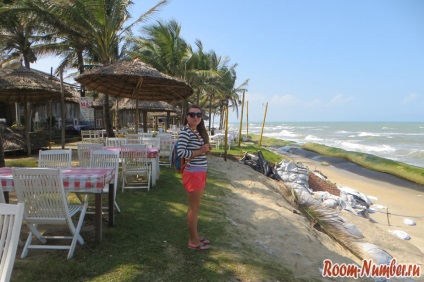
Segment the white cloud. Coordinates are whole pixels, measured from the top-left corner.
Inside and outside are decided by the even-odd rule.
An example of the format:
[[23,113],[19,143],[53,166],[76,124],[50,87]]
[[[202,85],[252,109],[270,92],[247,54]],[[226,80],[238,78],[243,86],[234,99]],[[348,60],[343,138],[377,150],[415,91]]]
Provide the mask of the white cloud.
[[402,103],[404,104],[408,104],[413,102],[419,98],[419,97],[420,96],[415,93],[411,93],[409,94],[403,99]]
[[294,105],[298,103],[298,99],[295,96],[291,95],[274,95],[269,102],[274,105]]
[[338,94],[332,98],[329,103],[330,106],[337,106],[349,104],[353,102],[354,100],[354,98],[352,97],[347,97],[341,94]]

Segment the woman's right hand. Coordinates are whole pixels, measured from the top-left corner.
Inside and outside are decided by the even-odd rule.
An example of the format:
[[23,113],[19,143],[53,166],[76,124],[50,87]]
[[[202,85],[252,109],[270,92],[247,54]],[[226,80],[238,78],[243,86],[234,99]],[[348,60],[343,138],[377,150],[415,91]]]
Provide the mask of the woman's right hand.
[[211,149],[210,144],[205,144],[203,145],[202,146],[202,150],[201,148],[202,152],[203,153],[207,153],[211,151]]

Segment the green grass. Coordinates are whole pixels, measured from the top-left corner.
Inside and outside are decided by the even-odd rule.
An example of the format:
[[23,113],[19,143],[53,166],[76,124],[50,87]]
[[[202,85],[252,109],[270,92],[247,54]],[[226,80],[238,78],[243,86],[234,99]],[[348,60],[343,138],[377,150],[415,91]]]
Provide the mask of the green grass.
[[[161,178],[155,187],[149,193],[145,190],[127,190],[123,193],[118,189],[117,200],[122,212],[116,215],[116,227],[110,229],[104,221],[104,240],[100,243],[94,242],[94,217],[86,215],[84,231],[82,235],[86,242],[84,246],[77,245],[74,256],[71,260],[66,260],[66,251],[44,251],[30,250],[27,258],[21,259],[18,251],[11,281],[247,281],[253,279],[257,281],[295,281],[289,270],[285,269],[271,256],[258,255],[258,246],[241,241],[240,231],[226,220],[226,207],[225,196],[229,189],[229,180],[213,172],[208,173],[208,182],[202,202],[199,217],[199,232],[212,240],[212,248],[207,251],[194,251],[187,248],[188,234],[186,220],[187,198],[181,183],[181,174],[175,173],[174,169],[161,167]],[[249,145],[234,150],[238,155],[243,149],[255,151],[262,149],[254,145]],[[23,166],[17,159],[5,163],[9,166]],[[34,166],[34,163],[23,161],[27,166]]]

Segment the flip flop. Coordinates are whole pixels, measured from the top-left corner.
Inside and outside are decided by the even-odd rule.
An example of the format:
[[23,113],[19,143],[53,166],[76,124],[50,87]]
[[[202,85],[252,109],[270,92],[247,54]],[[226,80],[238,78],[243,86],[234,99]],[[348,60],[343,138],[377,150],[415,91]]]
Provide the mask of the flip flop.
[[188,247],[189,249],[198,250],[207,250],[209,249],[209,245],[204,244],[198,245],[200,246],[190,245],[189,243]]
[[199,240],[202,244],[206,245],[210,244],[210,241],[207,239],[203,238]]

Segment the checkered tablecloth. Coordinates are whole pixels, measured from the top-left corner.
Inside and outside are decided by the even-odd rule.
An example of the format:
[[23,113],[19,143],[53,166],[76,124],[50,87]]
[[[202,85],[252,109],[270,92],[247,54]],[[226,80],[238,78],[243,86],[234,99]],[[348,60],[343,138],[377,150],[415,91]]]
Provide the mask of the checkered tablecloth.
[[[101,193],[106,184],[111,182],[113,180],[115,172],[113,168],[90,168],[72,167],[70,168],[62,168],[61,170],[63,181],[64,187],[67,191],[72,192],[80,192]],[[4,191],[14,191],[13,184],[12,167],[4,167],[0,169],[0,180]]]
[[[154,158],[158,157],[160,149],[158,148],[147,148],[148,152],[148,153],[147,157],[150,158]],[[106,150],[109,150],[120,151],[121,148],[119,147],[105,147]]]

